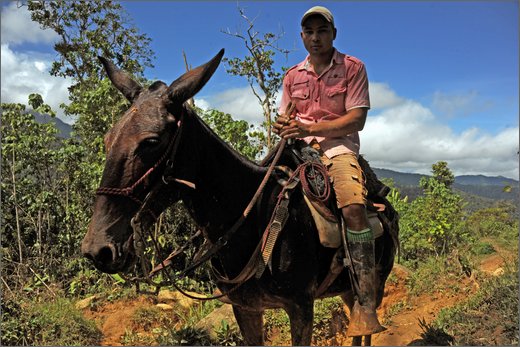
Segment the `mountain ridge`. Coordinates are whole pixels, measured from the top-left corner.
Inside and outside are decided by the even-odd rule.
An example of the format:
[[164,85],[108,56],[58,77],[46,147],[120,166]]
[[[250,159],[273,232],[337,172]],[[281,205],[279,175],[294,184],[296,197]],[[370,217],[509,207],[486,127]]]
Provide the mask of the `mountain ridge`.
[[[454,187],[466,191],[475,191],[475,187],[487,187],[487,190],[493,193],[486,192],[484,196],[494,195],[493,191],[497,191],[493,187],[502,189],[507,186],[512,186],[514,191],[519,185],[519,181],[501,176],[468,175],[455,176]],[[379,178],[384,178],[393,179],[395,184],[400,187],[418,187],[421,177],[432,177],[428,175],[413,173],[407,173],[381,168],[373,168],[373,170]],[[40,123],[45,123],[54,122],[60,132],[60,136],[64,138],[70,137],[72,131],[72,127],[58,118],[47,115],[41,114],[35,112],[34,115],[36,121]]]

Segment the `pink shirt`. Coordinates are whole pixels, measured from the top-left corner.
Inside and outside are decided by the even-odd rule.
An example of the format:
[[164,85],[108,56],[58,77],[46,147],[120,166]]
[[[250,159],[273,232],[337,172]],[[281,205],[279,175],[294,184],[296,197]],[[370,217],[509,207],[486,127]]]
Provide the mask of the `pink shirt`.
[[[290,69],[285,75],[283,83],[283,93],[279,113],[284,113],[287,105],[291,100],[296,103],[296,118],[305,123],[321,122],[336,119],[345,115],[351,109],[362,107],[370,108],[370,105],[367,74],[363,62],[354,57],[343,54],[335,50],[330,66],[319,76],[315,73],[308,60],[309,55],[304,61]],[[326,137],[310,136],[303,139],[309,144],[315,138],[327,157],[331,158],[337,155],[351,152],[359,154],[360,141],[358,132],[338,137],[330,138]]]

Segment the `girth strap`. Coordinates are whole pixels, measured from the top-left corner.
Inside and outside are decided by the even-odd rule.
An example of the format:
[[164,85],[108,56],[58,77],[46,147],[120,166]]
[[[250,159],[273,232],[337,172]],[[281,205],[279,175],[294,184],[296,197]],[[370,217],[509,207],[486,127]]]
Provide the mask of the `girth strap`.
[[[264,234],[262,246],[261,260],[258,265],[256,274],[256,278],[260,278],[264,271],[266,266],[270,261],[275,243],[288,218],[288,211],[289,197],[284,194],[277,205],[272,219],[268,228]],[[271,272],[272,270],[270,266]]]

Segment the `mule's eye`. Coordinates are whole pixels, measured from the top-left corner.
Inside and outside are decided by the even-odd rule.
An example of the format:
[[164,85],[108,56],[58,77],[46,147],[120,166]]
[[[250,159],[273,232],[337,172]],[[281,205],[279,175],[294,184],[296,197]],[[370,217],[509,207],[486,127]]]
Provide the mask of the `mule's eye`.
[[152,137],[144,139],[141,143],[141,146],[146,147],[150,147],[148,148],[154,147],[160,144],[160,139],[157,137]]

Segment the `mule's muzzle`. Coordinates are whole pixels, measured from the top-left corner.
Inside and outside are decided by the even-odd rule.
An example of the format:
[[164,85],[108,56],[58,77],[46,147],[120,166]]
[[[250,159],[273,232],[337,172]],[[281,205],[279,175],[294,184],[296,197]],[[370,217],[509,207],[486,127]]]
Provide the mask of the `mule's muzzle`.
[[92,261],[95,267],[100,271],[111,274],[128,271],[135,263],[137,259],[133,246],[133,237],[131,236],[124,244],[118,245],[110,242],[104,243],[95,243],[84,240],[81,247],[81,251],[84,257]]

